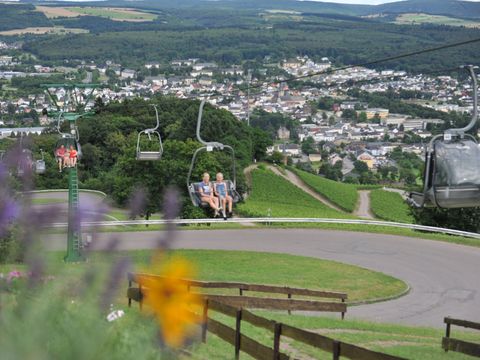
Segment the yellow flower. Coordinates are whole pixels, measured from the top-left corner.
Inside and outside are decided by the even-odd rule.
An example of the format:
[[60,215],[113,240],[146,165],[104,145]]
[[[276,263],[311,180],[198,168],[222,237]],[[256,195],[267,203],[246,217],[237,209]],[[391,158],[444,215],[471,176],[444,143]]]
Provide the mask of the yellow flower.
[[[192,306],[201,305],[201,297],[189,291],[186,284],[180,279],[192,279],[194,273],[192,264],[186,260],[180,258],[162,259],[164,256],[156,256],[153,262],[154,266],[158,268],[157,274],[162,277],[146,276],[139,276],[138,281],[142,288],[142,292],[144,296],[143,302],[147,307],[155,316],[161,327],[163,339],[168,346],[173,347],[178,347],[182,345],[192,330],[192,326],[196,323],[198,318],[193,311]],[[149,274],[153,273],[150,269]]]

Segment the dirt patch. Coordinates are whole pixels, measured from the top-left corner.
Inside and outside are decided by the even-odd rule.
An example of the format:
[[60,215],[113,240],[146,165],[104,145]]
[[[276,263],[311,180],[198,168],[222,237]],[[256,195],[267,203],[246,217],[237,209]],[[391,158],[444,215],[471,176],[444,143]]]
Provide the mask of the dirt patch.
[[40,12],[43,12],[47,18],[69,17],[77,17],[81,15],[81,14],[72,11],[62,7],[37,6],[36,5],[36,10]]

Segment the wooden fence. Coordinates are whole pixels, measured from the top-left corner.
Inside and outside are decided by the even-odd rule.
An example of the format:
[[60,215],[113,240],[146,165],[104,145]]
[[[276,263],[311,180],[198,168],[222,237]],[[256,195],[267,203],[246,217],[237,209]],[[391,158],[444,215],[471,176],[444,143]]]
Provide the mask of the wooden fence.
[[478,323],[446,317],[444,321],[446,325],[446,336],[442,340],[442,347],[446,352],[450,350],[456,352],[460,352],[471,356],[480,357],[480,344],[468,342],[462,340],[456,339],[450,337],[451,333],[451,326],[454,325],[463,327],[471,329],[480,330],[480,323]]
[[[296,288],[268,285],[250,284],[234,282],[210,282],[182,279],[178,281],[182,281],[189,289],[193,288],[216,289],[237,289],[240,296],[205,294],[201,294],[204,298],[221,302],[236,307],[258,309],[283,310],[290,312],[295,310],[302,311],[336,312],[341,314],[343,320],[347,309],[346,301],[348,297],[345,293],[334,292]],[[129,299],[129,306],[132,299],[141,302],[141,288],[132,287],[132,283],[140,283],[142,278],[157,279],[162,280],[162,276],[147,274],[136,274],[128,273],[129,289],[127,294]],[[286,294],[288,299],[270,298],[250,296],[245,296],[246,291],[276,294]],[[305,297],[331,299],[338,300],[328,302],[309,299],[293,299],[293,296],[300,297]]]
[[[241,351],[246,353],[258,360],[286,360],[291,358],[280,351],[281,338],[284,337],[295,340],[332,354],[332,360],[338,360],[342,357],[354,360],[406,360],[402,358],[370,350],[333,339],[328,337],[264,318],[244,309],[239,309],[216,301],[206,300],[203,311],[202,320],[202,341],[206,343],[208,331],[234,346],[235,350],[235,358],[238,359]],[[248,337],[241,333],[241,325],[242,321],[267,330],[273,334],[273,346],[269,347],[258,342]],[[235,324],[235,330],[209,317],[209,311],[215,311],[236,319]]]
[[[204,282],[184,280],[187,286],[211,288],[235,288],[245,290],[262,292],[290,294],[289,299],[281,299],[259,298],[243,296],[204,295],[204,302],[202,315],[197,315],[202,328],[201,335],[202,341],[206,343],[208,331],[234,346],[235,358],[239,359],[241,351],[259,360],[283,360],[294,359],[280,351],[281,338],[285,337],[308,345],[331,354],[333,360],[338,360],[342,357],[354,360],[406,360],[402,358],[370,350],[330,338],[325,336],[271,320],[253,313],[243,308],[250,306],[254,308],[285,310],[342,311],[342,315],[346,309],[346,294],[334,293],[312,290],[236,283]],[[254,326],[265,329],[273,334],[273,343],[271,348],[247,336],[241,332],[242,322],[246,322]],[[134,300],[139,302],[141,307],[143,298],[141,286],[134,288],[131,283],[141,281],[142,276],[155,276],[144,274],[128,274],[129,287],[127,293],[129,304]],[[341,299],[343,302],[324,303],[319,301],[299,300],[290,299],[292,295],[318,296]],[[235,328],[230,327],[208,316],[213,311],[235,318]],[[312,304],[310,303],[329,304],[325,305]],[[162,277],[156,276],[160,281]]]

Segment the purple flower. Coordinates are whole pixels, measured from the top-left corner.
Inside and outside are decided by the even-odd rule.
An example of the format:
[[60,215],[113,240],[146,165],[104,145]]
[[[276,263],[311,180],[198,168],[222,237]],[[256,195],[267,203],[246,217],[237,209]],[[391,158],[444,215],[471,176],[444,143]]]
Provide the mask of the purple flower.
[[13,270],[15,271],[12,271],[8,274],[6,280],[8,281],[6,282],[10,282],[14,279],[18,279],[23,277],[22,273],[19,271]]

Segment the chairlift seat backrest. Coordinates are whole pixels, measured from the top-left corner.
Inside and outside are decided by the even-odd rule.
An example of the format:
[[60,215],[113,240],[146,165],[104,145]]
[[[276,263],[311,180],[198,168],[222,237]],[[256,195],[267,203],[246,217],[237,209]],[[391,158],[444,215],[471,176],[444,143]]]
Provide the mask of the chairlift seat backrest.
[[45,173],[46,169],[46,165],[44,160],[37,160],[35,164],[35,171],[37,174],[41,174]]
[[431,199],[433,204],[443,208],[480,207],[480,146],[475,141],[469,140],[463,140],[455,142],[447,142],[439,141],[435,143],[434,158],[434,168],[433,185],[428,194]]

